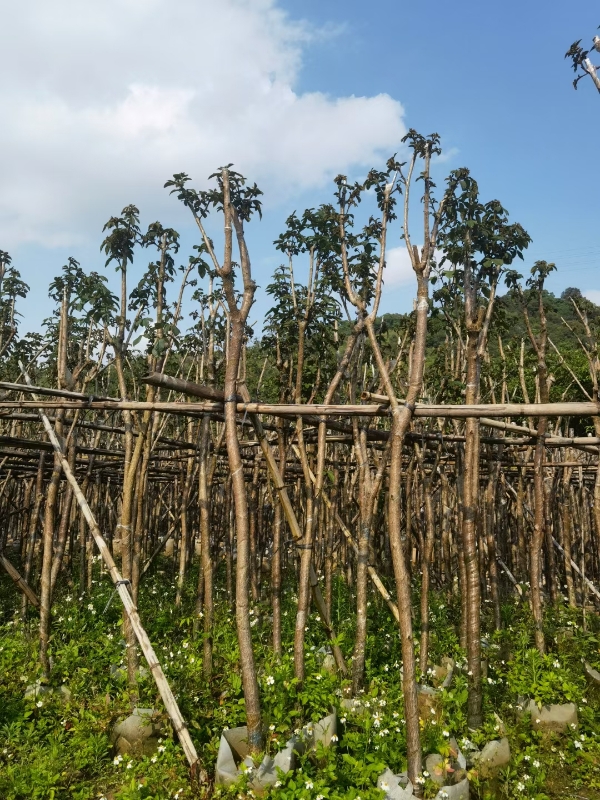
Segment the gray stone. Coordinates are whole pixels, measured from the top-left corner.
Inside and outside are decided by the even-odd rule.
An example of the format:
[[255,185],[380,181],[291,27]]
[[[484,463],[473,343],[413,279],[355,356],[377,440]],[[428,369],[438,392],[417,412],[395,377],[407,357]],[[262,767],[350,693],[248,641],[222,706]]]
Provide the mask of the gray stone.
[[455,785],[446,785],[441,788],[435,798],[435,800],[469,800],[469,782],[467,778],[465,778]]
[[160,723],[156,722],[156,710],[149,708],[139,708],[135,707],[131,715],[114,727],[111,736],[111,740],[120,754],[130,753],[144,755],[152,755],[158,747],[158,735],[161,729]]
[[58,690],[58,694],[63,701],[67,703],[72,700],[72,693],[67,685],[62,684]]
[[465,738],[462,745],[464,751],[466,755],[461,758],[466,762],[466,766],[462,768],[472,768],[480,752],[476,745],[472,742]]
[[444,758],[439,753],[434,753],[427,756],[425,760],[425,768],[431,779],[440,786],[444,785],[447,777],[446,762]]
[[117,680],[125,680],[127,677],[127,671],[125,667],[121,665],[114,665],[114,664],[110,666],[110,676]]
[[323,646],[317,650],[315,654],[317,662],[323,670],[332,674],[337,674],[337,668],[335,659],[331,650],[329,647]]
[[66,685],[61,685],[57,690],[41,682],[41,680],[38,680],[33,684],[28,685],[24,695],[24,699],[33,699],[44,696],[49,696],[53,695],[63,702],[67,703],[72,700],[72,694],[70,690]]
[[508,739],[505,737],[499,740],[493,740],[487,743],[481,752],[473,758],[474,765],[477,769],[480,776],[484,778],[490,777],[496,774],[502,769],[508,765],[510,761],[510,749]]
[[600,685],[600,672],[592,667],[588,662],[584,662],[584,670],[587,677],[591,682]]
[[301,733],[301,741],[296,749],[300,749],[302,744],[307,748],[315,747],[319,743],[327,748],[331,743],[332,736],[337,736],[337,716],[335,712],[315,723],[310,723],[303,727]]
[[413,786],[404,773],[400,775],[396,775],[388,768],[377,778],[377,788],[385,792],[385,800],[411,800],[413,797]]
[[353,698],[343,698],[340,704],[342,708],[354,714],[358,715],[364,712],[365,710],[363,703],[359,699]]
[[564,732],[572,725],[578,726],[578,719],[577,708],[574,703],[560,704],[553,704],[548,706],[538,707],[534,700],[530,700],[524,710],[525,712],[530,713],[533,727],[539,730],[549,732]]
[[458,769],[465,770],[467,765],[465,757],[461,751],[455,738],[453,736],[449,741],[449,745],[451,749],[450,753],[453,760],[453,767]]
[[322,669],[331,674],[334,675],[337,673],[337,668],[334,656],[332,654],[328,654],[324,659],[322,665]]
[[250,785],[253,789],[261,792],[278,780],[278,769],[286,773],[295,767],[297,754],[301,754],[314,746],[319,742],[326,746],[330,746],[332,737],[336,732],[336,717],[335,713],[315,723],[305,726],[299,735],[293,736],[286,744],[285,748],[273,757],[267,755],[257,768],[249,754],[247,738],[247,726],[224,730],[221,736],[215,772],[215,785],[229,786],[237,782],[243,774],[248,774]]
[[442,682],[441,687],[445,689],[449,687],[452,681],[454,673],[455,667],[455,663],[454,659],[447,657],[442,657],[442,666],[446,668],[446,676]]
[[42,683],[41,680],[38,680],[33,684],[28,685],[25,690],[24,699],[32,699],[46,695],[52,694],[52,688]]

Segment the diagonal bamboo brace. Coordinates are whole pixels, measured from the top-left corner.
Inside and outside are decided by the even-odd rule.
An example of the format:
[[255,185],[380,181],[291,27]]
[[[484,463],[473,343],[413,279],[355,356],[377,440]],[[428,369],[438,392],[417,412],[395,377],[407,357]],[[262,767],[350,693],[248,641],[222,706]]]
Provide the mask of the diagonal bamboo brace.
[[16,585],[24,594],[32,605],[37,608],[40,605],[39,600],[32,589],[26,581],[1,551],[0,554],[0,563]]

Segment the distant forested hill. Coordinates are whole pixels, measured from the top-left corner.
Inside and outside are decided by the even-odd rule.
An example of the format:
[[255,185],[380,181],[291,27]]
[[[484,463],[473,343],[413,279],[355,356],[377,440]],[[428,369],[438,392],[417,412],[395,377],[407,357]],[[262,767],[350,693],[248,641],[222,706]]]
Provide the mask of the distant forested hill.
[[[592,393],[588,362],[579,341],[587,344],[584,327],[574,307],[573,300],[587,317],[595,341],[600,340],[600,307],[585,298],[577,288],[569,288],[558,297],[549,291],[544,294],[549,339],[559,352],[548,343],[547,363],[552,377],[551,400],[586,400],[585,392]],[[527,334],[521,304],[517,294],[511,291],[497,298],[490,332],[489,355],[483,366],[482,402],[500,401],[502,381],[505,374],[509,398],[517,403],[525,400],[519,377],[519,363],[521,344],[524,340],[524,377],[530,401],[535,401],[536,357]],[[424,397],[433,402],[462,402],[464,387],[460,370],[456,370],[457,328],[462,331],[462,308],[454,309],[454,322],[434,303],[429,326]],[[255,393],[260,373],[262,377],[259,393],[261,399],[275,401],[278,397],[279,386],[274,365],[275,353],[271,345],[265,347],[264,342],[257,341],[248,351],[248,384]],[[413,324],[413,314],[388,314],[377,318],[376,328],[386,356],[390,359],[396,359],[404,336]],[[539,332],[539,317],[535,298],[526,290],[524,297],[534,333]],[[359,383],[372,391],[377,389],[377,375],[362,376]],[[310,395],[313,380],[318,379],[318,363],[309,372],[304,394]],[[339,344],[341,348],[350,329],[350,322],[339,321]],[[402,352],[397,374],[400,391],[407,353],[406,349]],[[505,356],[504,365],[500,356],[500,342]],[[316,393],[315,400],[321,399],[322,386]]]

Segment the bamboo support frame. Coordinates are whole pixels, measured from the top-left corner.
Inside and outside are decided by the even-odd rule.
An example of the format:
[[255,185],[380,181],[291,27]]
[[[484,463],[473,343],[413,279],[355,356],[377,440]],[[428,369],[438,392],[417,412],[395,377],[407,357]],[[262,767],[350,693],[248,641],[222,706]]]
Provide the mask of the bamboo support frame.
[[[391,596],[385,587],[373,565],[367,565],[367,571],[373,583],[382,597],[385,601],[390,609],[396,621],[399,622],[399,613],[397,605],[393,601]],[[337,510],[334,515],[337,524],[344,535],[351,545],[354,551],[358,554],[358,545],[351,532],[347,527],[341,518]],[[323,492],[322,497],[328,509],[331,509],[332,504],[325,491]],[[309,469],[310,478],[313,483],[316,483],[316,478],[313,472]],[[297,457],[300,457],[297,446],[293,444],[293,449]]]
[[[72,487],[75,496],[106,566],[149,667],[175,731],[181,744],[191,769],[194,774],[197,768],[198,756],[185,722],[146,632],[142,624],[136,607],[129,591],[102,535],[92,511],[64,455],[59,441],[46,415],[40,410],[40,417],[49,438],[57,455],[66,478]],[[30,380],[24,368],[20,365],[26,380]]]
[[[532,403],[452,405],[415,404],[413,416],[417,418],[446,418],[457,419],[491,417],[575,417],[600,416],[600,402],[557,402],[553,403]],[[218,402],[195,403],[106,400],[91,399],[87,402],[63,400],[49,401],[12,401],[0,400],[0,409],[26,408],[45,409],[127,411],[150,411],[189,415],[198,415],[223,411],[223,404]],[[242,414],[261,414],[279,417],[330,417],[390,417],[390,410],[381,404],[330,404],[273,404],[254,402],[237,402],[236,411]]]

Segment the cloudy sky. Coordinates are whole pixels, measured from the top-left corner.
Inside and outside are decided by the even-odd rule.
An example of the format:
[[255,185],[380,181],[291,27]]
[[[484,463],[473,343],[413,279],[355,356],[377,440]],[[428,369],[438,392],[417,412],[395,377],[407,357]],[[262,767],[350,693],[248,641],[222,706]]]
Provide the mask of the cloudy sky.
[[[195,240],[188,219],[162,186],[174,172],[187,171],[199,186],[218,165],[231,162],[265,191],[265,216],[249,233],[255,275],[263,289],[280,259],[271,244],[289,213],[330,199],[332,177],[342,171],[356,178],[397,150],[406,128],[440,132],[446,154],[435,167],[438,184],[450,169],[467,165],[478,179],[484,199],[498,198],[534,237],[524,270],[538,257],[558,262],[554,291],[574,284],[600,301],[600,247],[596,238],[597,128],[600,100],[590,82],[573,91],[572,74],[562,56],[574,39],[591,39],[599,22],[591,2],[575,6],[554,0],[509,0],[493,6],[473,0],[431,0],[427,7],[404,0],[173,0],[0,0],[3,66],[0,76],[0,249],[7,250],[33,290],[24,306],[25,324],[33,328],[50,309],[46,286],[70,254],[88,269],[103,269],[99,249],[104,222],[128,203],[139,205],[144,225],[156,219],[183,232],[182,262]],[[412,279],[396,229],[391,236],[384,311],[406,311],[412,304]],[[262,291],[255,311],[259,322],[266,306]]]

